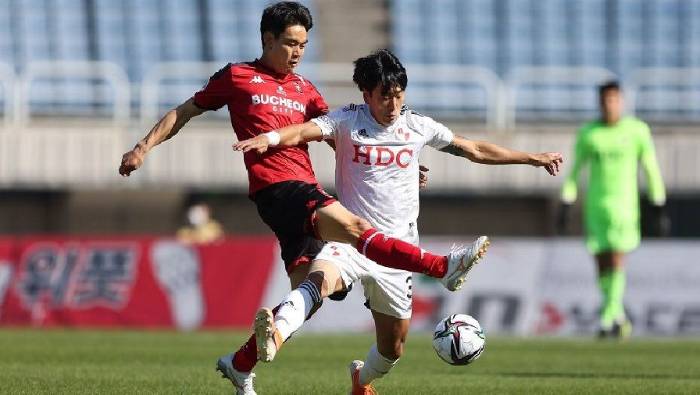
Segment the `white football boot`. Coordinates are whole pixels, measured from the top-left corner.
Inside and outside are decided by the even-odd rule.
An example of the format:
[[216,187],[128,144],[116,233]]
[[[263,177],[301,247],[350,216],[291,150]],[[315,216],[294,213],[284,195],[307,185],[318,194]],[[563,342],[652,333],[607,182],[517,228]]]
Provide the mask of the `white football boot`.
[[218,359],[216,370],[222,373],[222,378],[226,378],[230,380],[236,389],[236,395],[257,395],[254,389],[253,380],[256,374],[252,373],[240,372],[235,369],[232,364],[233,354],[228,354]]
[[274,358],[283,341],[275,325],[273,312],[268,308],[261,308],[255,315],[254,331],[256,340],[258,361],[266,362],[271,362]]
[[453,291],[459,290],[462,286],[468,273],[474,265],[478,264],[485,254],[490,244],[490,239],[486,236],[481,236],[474,241],[472,245],[468,247],[462,246],[453,246],[450,251],[447,257],[448,261],[448,266],[447,271],[444,277],[440,279],[442,283],[448,290]]

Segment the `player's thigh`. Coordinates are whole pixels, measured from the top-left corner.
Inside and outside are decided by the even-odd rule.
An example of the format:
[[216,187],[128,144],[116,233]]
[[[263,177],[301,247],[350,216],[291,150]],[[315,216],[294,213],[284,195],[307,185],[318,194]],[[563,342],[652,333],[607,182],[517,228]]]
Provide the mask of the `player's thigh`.
[[334,263],[327,260],[319,259],[314,260],[309,268],[308,278],[319,287],[322,299],[338,291],[342,291],[344,288],[343,282],[339,271],[337,267]]
[[[338,291],[345,290],[355,282],[368,275],[367,267],[366,263],[367,259],[359,253],[356,249],[345,243],[333,242],[327,242],[318,254],[312,265],[311,271],[322,269],[328,277],[329,283],[329,294]],[[333,291],[330,290],[332,286]]]
[[359,217],[348,210],[337,201],[331,204],[316,210],[316,214],[315,229],[320,238],[327,241],[335,241],[344,243],[355,244],[359,238],[366,230],[371,229],[369,222]]
[[403,354],[403,346],[406,340],[408,334],[410,319],[402,319],[375,311],[371,311],[374,318],[377,344],[377,348],[380,354],[385,357],[392,360],[397,359]]

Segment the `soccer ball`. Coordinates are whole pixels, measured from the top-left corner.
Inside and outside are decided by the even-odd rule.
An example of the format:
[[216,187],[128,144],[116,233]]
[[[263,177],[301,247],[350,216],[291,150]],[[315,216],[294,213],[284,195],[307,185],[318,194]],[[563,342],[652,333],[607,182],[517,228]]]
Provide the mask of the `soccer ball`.
[[485,342],[485,336],[478,321],[471,316],[464,314],[454,314],[443,319],[438,324],[433,335],[433,347],[440,358],[446,362],[453,365],[465,365],[477,360],[484,350]]

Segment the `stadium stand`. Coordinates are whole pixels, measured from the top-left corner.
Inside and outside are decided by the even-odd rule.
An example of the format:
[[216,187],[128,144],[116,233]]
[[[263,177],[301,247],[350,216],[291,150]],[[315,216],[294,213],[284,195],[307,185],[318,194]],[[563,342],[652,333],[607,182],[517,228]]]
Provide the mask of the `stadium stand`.
[[[522,67],[544,66],[569,67],[592,66],[605,68],[636,88],[643,81],[634,78],[642,68],[684,68],[700,66],[700,46],[699,1],[627,0],[507,0],[496,2],[480,0],[408,0],[392,0],[390,4],[394,48],[405,62],[438,64],[445,63],[477,64],[491,69],[507,80],[520,73]],[[661,121],[698,119],[697,110],[673,111],[663,103],[683,102],[689,90],[698,90],[692,81],[671,84],[655,83],[656,93],[637,97],[641,115]],[[589,80],[588,92],[581,92],[580,87],[573,88],[566,85],[532,87],[532,96],[541,98],[534,119],[557,119],[565,115],[570,118],[573,113],[560,111],[561,98],[575,104],[580,97],[590,98],[593,85],[599,81]],[[591,113],[582,109],[580,119]],[[659,74],[645,73],[646,77],[654,78]],[[543,82],[549,77],[542,74]]]
[[[0,61],[7,63],[21,75],[26,72],[29,63],[39,61],[104,61],[113,63],[125,70],[133,86],[134,106],[138,106],[139,90],[144,77],[161,62],[203,62],[210,61],[222,64],[251,59],[259,54],[259,17],[267,3],[253,0],[166,0],[146,1],[128,0],[117,2],[105,0],[93,0],[82,2],[67,0],[42,1],[5,1],[5,6],[0,7]],[[80,115],[97,114],[112,105],[112,97],[103,81],[94,81],[78,78],[50,78],[32,83],[28,98],[33,108],[28,112],[45,115]],[[173,100],[163,104],[167,106],[183,100],[204,82],[199,78],[195,80],[174,80],[164,88],[163,96]],[[308,61],[316,60],[317,52],[311,48],[306,55]]]
[[[156,220],[144,225],[138,215],[126,222],[120,219],[130,188],[150,187],[173,194],[161,219],[167,222],[186,193],[223,190],[240,199],[231,218],[243,218],[247,178],[239,156],[230,152],[232,136],[225,109],[194,120],[178,138],[158,148],[142,172],[125,182],[116,175],[115,165],[123,151],[137,140],[159,115],[197,90],[213,72],[228,62],[251,59],[260,54],[259,19],[266,0],[83,0],[0,0],[0,191],[15,191],[0,208],[0,215],[36,219],[32,226],[10,221],[3,229],[84,230],[161,230]],[[305,1],[316,18],[301,72],[317,84],[332,107],[362,99],[351,80],[352,60],[375,48],[391,46],[409,69],[408,105],[433,116],[463,135],[526,150],[559,150],[569,154],[576,126],[596,113],[595,83],[616,75],[624,80],[630,107],[652,122],[661,168],[672,198],[677,191],[692,197],[700,188],[700,172],[682,169],[697,169],[700,137],[693,125],[700,117],[700,1],[554,0],[406,0]],[[538,223],[538,229],[523,225],[522,233],[547,234],[549,224],[531,218],[551,218],[549,199],[555,195],[561,181],[524,167],[486,170],[478,166],[466,167],[459,159],[428,151],[421,160],[431,168],[430,194],[442,197],[424,205],[425,213],[446,210],[442,218],[458,217],[448,211],[461,208],[464,195],[483,196],[482,204],[501,195],[516,205],[529,195],[528,216],[515,223]],[[332,152],[323,144],[310,144],[319,180],[327,186],[333,183]],[[52,222],[53,217],[97,218],[91,228]],[[41,215],[33,211],[32,198],[56,209]],[[493,211],[476,204],[468,215],[490,215],[499,210],[494,202]],[[460,197],[445,206],[444,196]],[[254,219],[238,227],[247,232]],[[22,190],[41,191],[35,196]]]
[[[592,109],[579,103],[589,103],[599,79],[592,79],[546,83],[559,77],[546,71],[564,67],[595,67],[607,70],[610,76],[619,76],[632,91],[639,114],[653,121],[700,121],[700,110],[684,104],[699,95],[697,82],[694,78],[669,81],[664,74],[679,68],[691,69],[700,65],[700,1],[563,0],[507,0],[496,2],[485,0],[393,0],[388,3],[390,36],[393,47],[406,64],[466,65],[486,69],[482,74],[495,73],[506,84],[503,98],[517,94],[521,98],[501,105],[516,105],[515,118],[496,121],[499,126],[517,121],[560,120],[580,121],[590,116]],[[192,62],[209,62],[213,65],[256,57],[259,51],[258,18],[266,3],[253,0],[191,0],[123,1],[93,0],[82,2],[55,0],[46,2],[24,1],[6,1],[0,12],[0,59],[22,76],[29,63],[37,61],[108,61],[125,69],[131,83],[132,114],[138,114],[143,80],[164,61],[177,70],[179,62],[185,62],[181,74],[160,82],[160,111],[182,100],[203,83],[202,78],[185,78]],[[59,77],[34,80],[27,95],[32,108],[27,113],[42,115],[109,115],[114,96],[105,82],[81,78]],[[453,88],[450,83],[421,82],[408,98],[418,109],[448,118],[471,118],[491,119],[508,113],[483,114],[486,96],[476,84]],[[323,73],[312,65],[322,60],[318,51],[323,45],[311,45],[303,72],[312,78]],[[518,78],[533,67],[539,67],[540,78],[526,86]],[[454,102],[465,103],[461,110],[455,111]],[[312,1],[306,1],[314,13],[318,6]],[[521,103],[535,103],[536,108],[525,106]],[[687,70],[678,72],[686,76],[693,74]],[[314,29],[311,40],[318,43]]]

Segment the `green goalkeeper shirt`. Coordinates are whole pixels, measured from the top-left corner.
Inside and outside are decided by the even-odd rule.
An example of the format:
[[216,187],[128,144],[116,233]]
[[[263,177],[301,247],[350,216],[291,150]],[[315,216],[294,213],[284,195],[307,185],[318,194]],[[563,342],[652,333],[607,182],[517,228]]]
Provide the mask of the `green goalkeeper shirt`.
[[577,196],[577,180],[582,169],[590,162],[589,184],[585,204],[586,223],[594,222],[607,224],[633,221],[639,226],[638,162],[641,163],[646,175],[649,197],[653,204],[661,205],[665,204],[665,190],[656,157],[653,143],[648,125],[635,117],[624,117],[614,125],[608,125],[600,121],[591,122],[583,126],[578,132],[575,145],[575,155],[572,170],[564,182],[562,190],[562,200],[567,203],[573,203]]

